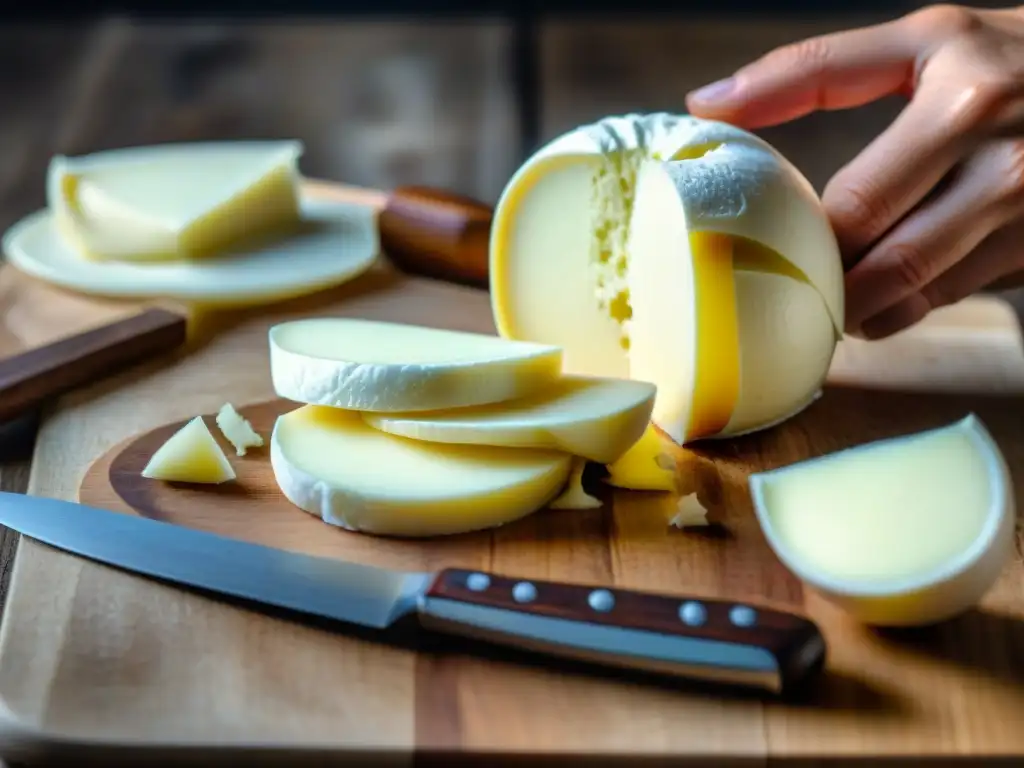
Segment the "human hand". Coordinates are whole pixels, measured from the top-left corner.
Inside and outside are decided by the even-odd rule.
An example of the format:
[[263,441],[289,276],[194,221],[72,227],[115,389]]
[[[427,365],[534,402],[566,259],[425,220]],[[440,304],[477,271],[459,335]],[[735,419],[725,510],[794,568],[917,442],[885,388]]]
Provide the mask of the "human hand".
[[751,129],[779,124],[816,111],[857,107],[887,95],[902,94],[911,100],[889,127],[829,181],[821,198],[835,230],[846,269],[846,329],[876,339],[913,325],[933,309],[957,301],[981,289],[1024,281],[1024,8],[982,10],[936,4],[887,23],[810,38],[769,52],[726,79],[689,94],[686,103],[691,114]]

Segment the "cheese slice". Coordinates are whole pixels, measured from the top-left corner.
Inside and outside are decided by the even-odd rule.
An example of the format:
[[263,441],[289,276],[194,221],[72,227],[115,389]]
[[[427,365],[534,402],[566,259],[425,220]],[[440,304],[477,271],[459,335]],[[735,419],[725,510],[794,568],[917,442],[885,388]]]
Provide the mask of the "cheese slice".
[[[499,333],[505,337],[559,345],[567,373],[630,378],[653,382],[658,388],[652,420],[677,442],[737,434],[777,424],[813,402],[843,326],[843,268],[835,237],[819,200],[806,178],[769,144],[750,133],[722,123],[657,112],[608,118],[559,136],[528,159],[507,184],[496,206],[490,247],[491,305]],[[781,335],[769,335],[761,326],[766,321]]]
[[304,406],[278,418],[270,440],[271,463],[278,486],[289,501],[331,525],[372,534],[408,537],[449,535],[500,526],[538,511],[557,495],[569,476],[572,458],[559,452],[491,447],[432,444],[390,435],[368,426],[356,412],[319,406]]
[[299,141],[240,141],[168,144],[107,151],[74,158],[59,156],[52,158],[47,179],[48,204],[54,214],[59,231],[88,258],[99,260],[155,261],[203,258],[256,239],[296,229],[300,221],[297,162],[303,148]]
[[551,345],[512,341],[494,336],[394,323],[344,318],[316,318],[285,322],[269,329],[271,377],[278,396],[302,403],[360,410],[385,412],[434,410],[482,405],[529,396],[554,383],[561,371],[561,349]]
[[656,388],[647,382],[593,377],[564,376],[532,396],[485,406],[419,413],[365,413],[364,418],[374,427],[397,435],[434,442],[473,444],[558,450],[601,463],[613,462],[641,437],[648,424]]
[[201,416],[196,416],[171,436],[153,455],[142,471],[142,477],[159,480],[203,484],[219,484],[236,478],[236,473]]
[[640,439],[621,457],[606,467],[609,473],[605,480],[607,484],[628,490],[673,491],[677,490],[676,463],[670,452],[671,446],[653,425],[648,425]]
[[601,507],[601,501],[587,493],[583,485],[583,477],[587,461],[576,457],[573,463],[568,481],[561,494],[548,505],[550,509],[572,510],[577,509],[592,509]]
[[216,423],[224,435],[234,447],[238,456],[244,456],[249,448],[260,447],[264,445],[264,439],[252,427],[249,421],[242,417],[230,403],[225,403],[216,416]]
[[998,447],[976,415],[970,415],[952,424],[909,435],[876,441],[750,476],[750,487],[758,519],[773,550],[793,572],[870,623],[889,624],[931,623],[960,612],[977,602],[998,576],[1014,546],[1015,502],[1009,471]]

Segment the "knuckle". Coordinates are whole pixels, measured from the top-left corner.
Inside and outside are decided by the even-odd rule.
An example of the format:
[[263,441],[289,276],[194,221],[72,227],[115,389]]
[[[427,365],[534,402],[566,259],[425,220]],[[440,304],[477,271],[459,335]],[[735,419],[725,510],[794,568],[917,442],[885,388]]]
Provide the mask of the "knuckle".
[[934,39],[946,39],[967,34],[976,30],[980,22],[979,18],[972,9],[955,4],[947,3],[941,3],[926,7],[914,12],[908,17],[912,25],[927,37]]
[[1012,204],[1018,204],[1024,197],[1024,140],[1014,140],[1006,142],[1003,153],[1001,184],[1001,199]]
[[845,230],[856,231],[869,238],[874,236],[884,225],[890,213],[889,205],[883,196],[875,193],[868,185],[861,183],[841,183],[826,191],[832,217]]
[[927,310],[924,314],[933,310],[956,303],[961,297],[957,295],[950,285],[944,283],[940,280],[936,280],[928,284],[921,289],[921,294],[927,306]]
[[950,121],[956,132],[971,134],[983,129],[997,121],[999,116],[1012,106],[1018,95],[1019,85],[1010,78],[994,78],[977,82],[963,89],[951,107]]
[[928,284],[932,277],[928,261],[920,247],[913,243],[902,242],[891,245],[888,249],[889,270],[896,281],[906,289],[917,290],[924,288]]
[[804,77],[814,77],[824,72],[831,62],[833,55],[832,47],[826,38],[821,36],[805,39],[779,48],[772,52],[768,57],[772,62],[785,70],[796,70],[801,72]]

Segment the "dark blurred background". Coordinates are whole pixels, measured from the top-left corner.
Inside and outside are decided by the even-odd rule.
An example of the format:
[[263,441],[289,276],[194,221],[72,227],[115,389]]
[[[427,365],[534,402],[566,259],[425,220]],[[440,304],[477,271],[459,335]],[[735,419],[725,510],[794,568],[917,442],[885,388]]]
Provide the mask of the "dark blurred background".
[[[255,137],[298,137],[307,144],[302,166],[307,175],[384,188],[413,183],[444,187],[493,203],[506,180],[531,149],[563,130],[607,114],[638,110],[683,110],[686,90],[722,76],[775,46],[818,33],[890,19],[928,4],[905,2],[758,2],[595,2],[311,2],[103,2],[31,0],[6,13],[0,33],[0,230],[43,203],[43,175],[50,155],[161,141]],[[900,103],[888,101],[857,110],[817,115],[761,132],[805,172],[818,188],[892,119]]]

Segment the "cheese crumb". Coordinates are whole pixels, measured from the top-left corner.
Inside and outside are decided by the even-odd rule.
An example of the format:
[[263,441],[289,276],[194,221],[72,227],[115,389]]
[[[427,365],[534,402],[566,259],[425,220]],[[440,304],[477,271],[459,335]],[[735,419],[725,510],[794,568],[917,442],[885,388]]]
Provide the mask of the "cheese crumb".
[[230,403],[225,403],[221,408],[216,417],[216,424],[229,442],[233,445],[238,456],[245,456],[249,447],[261,447],[265,444],[263,438],[254,430],[249,422],[237,412]]
[[709,525],[707,517],[708,511],[698,500],[696,493],[691,493],[681,497],[677,505],[677,512],[670,521],[670,525],[678,528],[697,527],[703,527]]
[[601,507],[601,501],[586,492],[582,483],[583,473],[586,466],[586,460],[576,457],[573,462],[570,476],[562,493],[547,506],[552,509],[589,509]]

